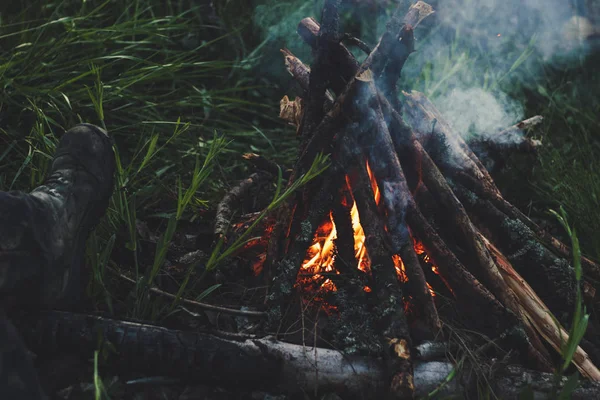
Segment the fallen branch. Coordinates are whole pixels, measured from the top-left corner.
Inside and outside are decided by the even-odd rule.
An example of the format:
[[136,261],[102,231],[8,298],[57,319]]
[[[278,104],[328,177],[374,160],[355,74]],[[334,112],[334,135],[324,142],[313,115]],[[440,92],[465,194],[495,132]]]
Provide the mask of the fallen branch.
[[[278,341],[268,337],[262,339],[238,337],[226,339],[206,333],[178,331],[147,324],[114,320],[97,316],[53,311],[20,317],[15,322],[28,347],[40,357],[74,353],[87,362],[91,354],[98,349],[98,336],[114,350],[105,352],[108,365],[127,374],[142,373],[151,376],[164,375],[195,383],[202,382],[229,387],[264,390],[291,395],[314,393],[321,396],[333,391],[344,399],[381,398],[385,392],[385,373],[381,362],[374,358],[346,355],[334,350],[301,346]],[[436,389],[440,397],[463,397],[477,393],[476,374],[472,373],[477,366],[464,365],[458,372],[455,366],[445,361],[416,361],[414,369],[415,397],[425,397]],[[556,389],[553,374],[536,372],[516,366],[503,366],[499,365],[488,379],[491,388],[497,397],[506,400],[520,399],[523,391],[529,387],[537,400],[552,399]],[[584,382],[572,394],[572,399],[586,399],[600,398],[600,383]],[[566,377],[559,380],[558,390],[566,383]],[[456,375],[454,379],[447,378]]]

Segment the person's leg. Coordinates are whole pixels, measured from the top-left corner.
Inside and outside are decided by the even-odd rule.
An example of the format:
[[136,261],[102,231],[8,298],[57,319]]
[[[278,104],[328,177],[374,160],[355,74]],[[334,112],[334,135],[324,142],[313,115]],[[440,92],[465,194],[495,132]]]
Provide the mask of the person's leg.
[[[111,142],[106,132],[92,125],[82,124],[71,129],[61,138],[55,154],[49,175],[45,182],[28,194],[17,192],[0,192],[0,308],[6,308],[10,305],[48,308],[58,305],[66,307],[77,302],[84,284],[80,279],[87,237],[105,212],[112,192],[115,165]],[[24,349],[20,341],[16,342],[14,329],[4,314],[0,314],[0,341],[7,340],[11,343],[0,343],[0,398],[36,398],[32,397],[4,397],[4,391],[14,390],[14,386],[7,386],[11,380],[10,376],[20,376],[30,374],[29,362],[26,354],[22,354],[19,363],[13,365],[16,353]]]
[[4,314],[0,314],[0,399],[37,400],[46,399],[41,387],[34,367],[31,358],[16,329]]

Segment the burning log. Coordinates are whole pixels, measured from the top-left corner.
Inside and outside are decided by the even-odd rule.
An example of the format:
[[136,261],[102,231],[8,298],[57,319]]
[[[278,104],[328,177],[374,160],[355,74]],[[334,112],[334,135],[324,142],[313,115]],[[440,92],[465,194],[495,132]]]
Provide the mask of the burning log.
[[[561,350],[566,338],[564,329],[545,329],[551,311],[563,325],[571,321],[576,281],[568,260],[571,251],[532,222],[504,198],[471,145],[457,134],[423,93],[405,93],[401,105],[395,85],[406,59],[414,49],[414,27],[434,10],[421,0],[411,7],[404,18],[396,10],[382,38],[360,65],[340,40],[337,0],[325,1],[322,30],[313,18],[302,19],[297,32],[315,52],[315,63],[311,69],[287,50],[283,51],[287,68],[305,92],[300,123],[298,106],[292,116],[300,131],[299,156],[287,184],[305,173],[318,152],[331,154],[332,169],[300,192],[280,212],[277,224],[270,237],[264,272],[271,289],[265,303],[273,324],[282,327],[284,314],[303,282],[301,271],[310,271],[319,290],[335,292],[337,284],[344,285],[366,275],[369,283],[361,294],[369,304],[359,305],[372,311],[373,317],[364,322],[380,333],[385,366],[385,388],[393,399],[413,396],[416,370],[409,350],[413,341],[409,322],[415,318],[424,320],[434,336],[443,330],[432,285],[427,279],[433,272],[419,258],[422,252],[435,265],[435,273],[454,298],[459,309],[471,314],[470,327],[492,338],[503,338],[503,346],[519,350],[522,362],[547,372],[553,369],[551,349]],[[597,339],[589,332],[573,360],[576,367],[589,378],[599,381]],[[600,276],[598,264],[584,259],[586,276]],[[500,133],[510,136],[521,124]],[[357,293],[352,285],[343,288],[345,293]]]

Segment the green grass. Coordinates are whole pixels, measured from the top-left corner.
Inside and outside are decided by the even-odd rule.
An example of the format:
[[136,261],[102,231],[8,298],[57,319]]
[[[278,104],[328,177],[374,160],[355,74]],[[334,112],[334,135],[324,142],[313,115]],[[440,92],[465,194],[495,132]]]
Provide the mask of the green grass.
[[[131,1],[72,0],[36,1],[0,5],[0,190],[28,190],[43,182],[60,134],[80,121],[104,125],[116,140],[117,185],[106,217],[88,241],[88,261],[92,271],[88,291],[97,308],[135,318],[160,319],[176,311],[178,303],[152,299],[148,290],[155,285],[176,232],[207,209],[214,209],[227,186],[248,174],[240,154],[250,151],[264,154],[289,166],[297,151],[294,132],[277,120],[279,98],[291,88],[278,49],[287,46],[309,63],[310,53],[293,31],[302,16],[319,16],[319,2],[258,0],[256,10],[241,0],[215,0],[214,9],[199,2],[139,0]],[[461,31],[459,23],[453,32],[417,28],[417,53],[410,59],[402,80],[402,88],[420,90],[438,102],[460,83],[495,95],[499,91],[524,110],[524,116],[544,115],[544,124],[533,134],[545,143],[537,159],[514,157],[498,181],[504,193],[523,210],[558,226],[546,210],[563,205],[577,229],[584,253],[600,258],[600,214],[598,210],[600,193],[599,154],[600,77],[593,73],[598,60],[577,60],[568,67],[550,68],[536,49],[535,35],[522,46],[503,45],[502,63],[487,48],[473,45],[471,33]],[[253,235],[251,229],[232,244],[218,242],[204,261],[205,272],[219,267]],[[190,265],[181,279],[177,298],[204,296],[216,288],[210,284],[198,285],[198,263]],[[152,219],[159,239],[150,263],[140,261],[140,236],[136,222]],[[382,30],[384,17],[359,21],[356,14],[346,10],[345,19],[352,32],[369,42]],[[126,271],[139,282],[124,296],[110,284],[109,268]],[[281,179],[273,184],[275,194],[267,210],[277,207],[292,192],[282,190]],[[317,175],[328,162],[320,158],[300,184]],[[441,33],[453,38],[447,45],[429,52]],[[116,248],[130,255],[125,262],[112,256]],[[97,394],[103,389],[97,374],[95,380]]]
[[[115,154],[117,163],[116,186],[107,215],[90,240],[88,255],[92,276],[88,289],[98,306],[113,312],[116,293],[108,288],[107,266],[131,271],[138,283],[126,303],[127,315],[138,318],[157,319],[174,306],[149,302],[148,289],[152,286],[164,263],[169,246],[181,221],[193,220],[203,211],[215,206],[225,187],[248,173],[241,154],[252,150],[277,159],[288,156],[293,147],[284,145],[291,135],[276,118],[277,110],[263,100],[264,85],[248,73],[246,64],[253,58],[246,53],[240,31],[231,27],[236,21],[219,17],[218,12],[229,13],[232,2],[215,2],[216,12],[207,5],[139,0],[131,2],[93,1],[78,2],[70,1],[45,2],[40,0],[0,8],[0,190],[29,190],[42,182],[48,170],[57,141],[61,134],[76,123],[89,122],[105,127],[116,141]],[[138,258],[140,251],[137,223],[148,218],[159,219],[157,233],[160,237],[151,265],[140,265]],[[126,265],[110,256],[118,246],[131,254],[131,263]],[[213,269],[223,261],[222,249],[217,249],[212,262]],[[317,172],[326,164],[315,164]],[[183,283],[178,297],[187,287]],[[190,279],[191,269],[184,283]]]

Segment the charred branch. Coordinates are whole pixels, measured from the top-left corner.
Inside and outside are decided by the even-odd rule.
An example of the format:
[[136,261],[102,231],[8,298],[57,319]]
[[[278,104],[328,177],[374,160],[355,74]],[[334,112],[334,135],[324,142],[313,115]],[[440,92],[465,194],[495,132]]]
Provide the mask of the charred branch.
[[354,243],[353,226],[351,214],[352,202],[352,197],[347,185],[343,185],[338,191],[332,209],[332,213],[333,221],[336,227],[337,236],[335,242],[337,252],[335,262],[336,269],[343,275],[351,278],[356,276],[357,272],[356,266],[357,262],[354,250]]
[[329,79],[328,76],[331,72],[330,60],[328,56],[329,50],[334,42],[339,39],[339,8],[342,0],[326,0],[323,8],[322,17],[322,29],[320,29],[316,45],[316,51],[315,62],[309,76],[309,84],[308,97],[303,115],[302,122],[300,126],[300,137],[310,135],[321,120],[324,114],[323,109],[325,97]]
[[229,229],[231,223],[231,219],[235,211],[235,207],[237,207],[252,188],[265,181],[266,175],[263,173],[258,172],[251,175],[232,188],[222,199],[217,208],[214,232],[217,239],[224,237]]
[[411,340],[405,315],[402,299],[402,293],[389,247],[389,240],[383,225],[378,217],[377,206],[373,197],[369,179],[364,160],[360,155],[356,153],[357,147],[352,145],[351,137],[343,138],[342,155],[349,161],[357,164],[358,179],[352,187],[359,214],[363,216],[363,228],[365,232],[365,243],[369,251],[375,294],[378,300],[377,315],[384,340],[385,357],[388,363],[388,370],[392,374],[389,378],[390,386],[390,392],[397,398],[412,398],[414,387],[410,352]]

